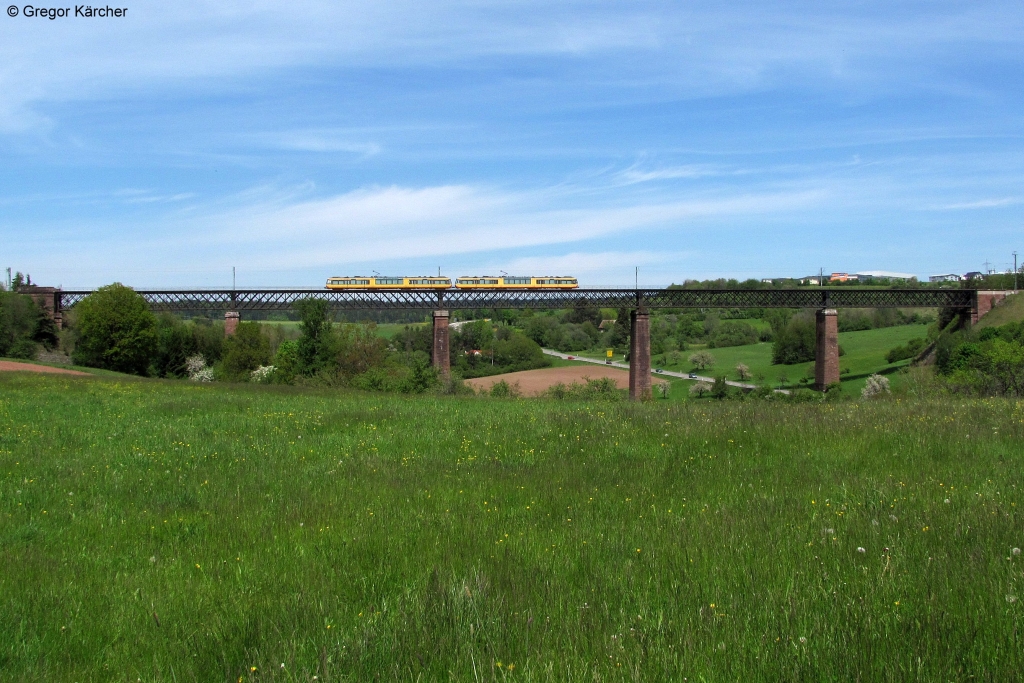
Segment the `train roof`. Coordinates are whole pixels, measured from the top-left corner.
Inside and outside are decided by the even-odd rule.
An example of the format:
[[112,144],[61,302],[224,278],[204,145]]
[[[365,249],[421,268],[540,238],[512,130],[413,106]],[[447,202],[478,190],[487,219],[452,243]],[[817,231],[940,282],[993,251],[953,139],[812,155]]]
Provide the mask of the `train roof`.
[[516,279],[535,278],[543,279],[552,278],[574,278],[574,276],[568,275],[464,275],[459,277],[459,279],[482,278],[512,278]]
[[329,279],[368,279],[373,278],[394,279],[403,278],[426,279],[450,279],[450,276],[418,275],[405,275],[401,276],[397,275],[351,275],[347,276],[330,276]]

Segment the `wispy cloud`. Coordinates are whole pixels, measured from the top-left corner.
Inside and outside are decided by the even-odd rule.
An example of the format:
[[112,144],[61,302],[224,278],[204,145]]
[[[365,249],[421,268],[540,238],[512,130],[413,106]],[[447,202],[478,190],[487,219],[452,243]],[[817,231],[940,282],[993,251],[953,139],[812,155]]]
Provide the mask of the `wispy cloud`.
[[381,152],[381,146],[374,142],[354,139],[351,132],[344,130],[338,130],[308,129],[287,131],[276,133],[268,133],[255,136],[257,142],[279,149],[287,151],[328,153],[335,152],[346,152],[365,157],[376,155]]
[[1003,207],[1021,203],[1021,199],[1017,197],[1005,197],[1001,198],[989,198],[965,202],[934,205],[928,208],[932,210],[945,211],[970,210]]
[[456,186],[409,188],[395,187],[363,189],[333,197],[275,205],[248,206],[204,219],[208,228],[195,238],[209,245],[220,243],[259,249],[265,267],[274,264],[285,266],[340,263],[492,251],[542,245],[567,244],[615,235],[675,227],[684,230],[696,220],[722,216],[765,215],[814,205],[824,200],[825,192],[814,190],[744,193],[715,198],[644,201],[588,209],[559,207],[557,192],[505,192],[484,187]]

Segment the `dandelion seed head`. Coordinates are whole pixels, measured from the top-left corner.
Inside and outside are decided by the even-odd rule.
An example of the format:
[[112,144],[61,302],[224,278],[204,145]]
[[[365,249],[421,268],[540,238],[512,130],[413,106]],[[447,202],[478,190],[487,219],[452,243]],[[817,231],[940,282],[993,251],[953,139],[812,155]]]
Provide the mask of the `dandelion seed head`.
[[866,553],[866,549],[863,547],[858,547],[857,550],[857,552],[862,554],[865,553]]
[[1021,551],[1019,547],[1014,547],[1011,551],[1012,555],[1017,556],[1021,555]]

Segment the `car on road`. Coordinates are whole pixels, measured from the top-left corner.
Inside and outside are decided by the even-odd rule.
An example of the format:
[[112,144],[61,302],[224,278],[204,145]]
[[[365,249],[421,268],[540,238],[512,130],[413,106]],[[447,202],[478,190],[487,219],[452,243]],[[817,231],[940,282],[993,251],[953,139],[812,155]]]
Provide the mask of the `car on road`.
[[575,357],[570,355],[571,356],[567,356],[567,360],[575,360]]
[[695,372],[691,372],[689,373],[688,374],[688,378],[693,379],[697,379],[697,375]]
[[663,369],[657,368],[654,369],[655,373],[663,373]]

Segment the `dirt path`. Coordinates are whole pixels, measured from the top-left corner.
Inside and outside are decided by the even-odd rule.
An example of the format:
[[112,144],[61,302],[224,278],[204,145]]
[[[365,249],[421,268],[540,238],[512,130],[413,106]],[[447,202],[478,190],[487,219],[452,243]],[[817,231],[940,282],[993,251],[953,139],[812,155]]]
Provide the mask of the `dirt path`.
[[596,365],[594,366],[570,366],[523,371],[466,380],[465,384],[472,386],[476,391],[489,390],[492,385],[503,380],[511,385],[517,382],[523,395],[536,395],[542,393],[552,386],[560,382],[567,385],[576,382],[581,384],[585,382],[585,378],[596,379],[611,378],[619,389],[628,389],[629,371],[607,366]]
[[82,376],[92,376],[88,373],[66,369],[20,362],[8,361],[0,361],[0,371],[20,371],[42,373],[71,375]]

